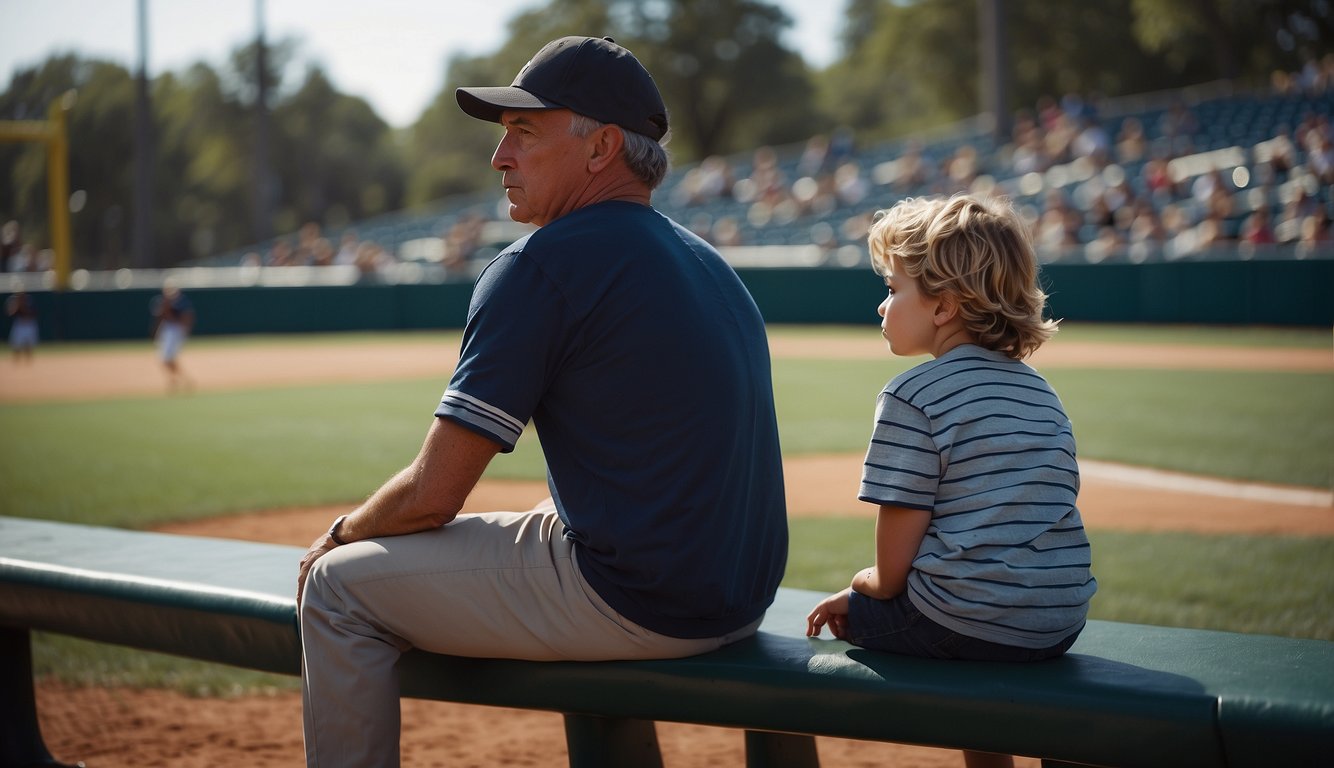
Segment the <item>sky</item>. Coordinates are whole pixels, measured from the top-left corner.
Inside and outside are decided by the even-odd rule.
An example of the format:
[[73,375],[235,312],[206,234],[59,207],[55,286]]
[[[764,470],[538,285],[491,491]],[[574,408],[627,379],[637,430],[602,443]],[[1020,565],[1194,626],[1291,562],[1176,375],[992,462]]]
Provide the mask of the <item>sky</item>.
[[[266,39],[299,38],[298,61],[316,61],[342,92],[362,97],[391,125],[402,128],[413,123],[442,87],[446,61],[454,54],[478,55],[493,52],[504,42],[507,22],[521,12],[547,4],[539,0],[144,0],[148,11],[148,70],[151,77],[166,71],[181,71],[199,60],[220,68],[232,50],[254,39],[258,9],[263,8]],[[16,69],[37,66],[53,53],[75,52],[85,57],[111,60],[138,71],[138,0],[0,0],[0,91],[7,87]],[[841,2],[813,2],[809,0],[771,0],[795,20],[784,41],[814,67],[824,67],[835,57]]]

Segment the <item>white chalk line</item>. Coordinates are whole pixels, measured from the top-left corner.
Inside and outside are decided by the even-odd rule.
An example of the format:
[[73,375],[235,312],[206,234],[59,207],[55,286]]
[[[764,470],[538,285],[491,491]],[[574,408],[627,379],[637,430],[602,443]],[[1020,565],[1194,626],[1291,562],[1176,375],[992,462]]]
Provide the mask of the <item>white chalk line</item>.
[[1228,498],[1301,506],[1334,507],[1334,492],[1317,489],[1279,486],[1218,479],[1092,460],[1082,459],[1078,462],[1082,476],[1132,485]]

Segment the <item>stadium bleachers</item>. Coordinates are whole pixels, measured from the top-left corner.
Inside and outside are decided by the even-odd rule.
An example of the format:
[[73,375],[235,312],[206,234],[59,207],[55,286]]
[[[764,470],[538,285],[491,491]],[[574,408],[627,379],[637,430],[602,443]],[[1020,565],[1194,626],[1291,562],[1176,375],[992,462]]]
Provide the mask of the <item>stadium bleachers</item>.
[[[873,212],[905,197],[966,192],[1007,195],[1032,225],[1043,262],[1082,263],[1249,258],[1334,258],[1334,194],[1334,88],[1316,92],[1235,92],[1225,83],[1195,89],[1096,101],[1067,98],[1017,112],[1010,140],[995,140],[983,119],[973,119],[927,134],[856,145],[845,131],[804,143],[712,158],[675,168],[655,195],[656,207],[721,246],[819,246],[827,264],[854,266],[866,263],[864,236]],[[379,243],[397,261],[410,257],[408,243],[447,239],[451,229],[469,217],[499,218],[498,197],[485,195],[442,202],[426,210],[401,212],[349,225],[363,241]],[[265,254],[271,242],[208,259],[209,266],[236,266],[249,254]],[[429,262],[431,279],[471,279],[477,266],[445,268]],[[497,244],[479,243],[471,260],[489,258]]]

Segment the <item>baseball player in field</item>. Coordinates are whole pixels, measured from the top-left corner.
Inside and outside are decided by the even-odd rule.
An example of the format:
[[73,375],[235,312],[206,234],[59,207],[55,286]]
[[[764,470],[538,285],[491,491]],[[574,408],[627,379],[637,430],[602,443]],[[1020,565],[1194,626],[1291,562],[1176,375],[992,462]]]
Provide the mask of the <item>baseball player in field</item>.
[[181,369],[178,358],[186,340],[191,332],[195,319],[195,311],[192,303],[171,280],[164,282],[161,293],[151,301],[150,310],[154,318],[154,337],[159,357],[167,372],[169,394],[193,389],[193,382]]
[[25,291],[18,291],[10,296],[6,303],[6,313],[11,322],[9,340],[15,363],[31,362],[33,358],[33,351],[39,340],[37,310],[30,296]]

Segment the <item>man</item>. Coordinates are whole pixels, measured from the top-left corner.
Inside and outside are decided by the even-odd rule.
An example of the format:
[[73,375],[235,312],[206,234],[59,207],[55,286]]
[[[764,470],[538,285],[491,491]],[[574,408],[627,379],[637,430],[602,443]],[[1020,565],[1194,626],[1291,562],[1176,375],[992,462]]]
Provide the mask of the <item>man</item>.
[[[505,127],[491,165],[501,173],[512,219],[540,227],[496,257],[477,279],[457,367],[416,460],[314,542],[302,561],[298,588],[304,656],[305,733],[308,765],[398,765],[398,690],[393,664],[408,647],[449,654],[542,660],[668,658],[707,652],[755,632],[786,566],[787,535],[782,476],[767,343],[759,311],[737,277],[710,246],[650,207],[651,192],[667,172],[667,112],[655,83],[631,53],[608,39],[569,37],[545,45],[507,87],[460,88],[455,96],[464,112]],[[531,418],[544,450],[552,498],[530,511],[456,516],[494,454],[510,451]]]
[[193,328],[196,316],[192,302],[183,294],[173,280],[167,278],[163,285],[161,293],[150,302],[150,311],[154,319],[154,337],[160,359],[168,376],[168,394],[193,389],[193,382],[183,371],[179,362],[180,353]]

